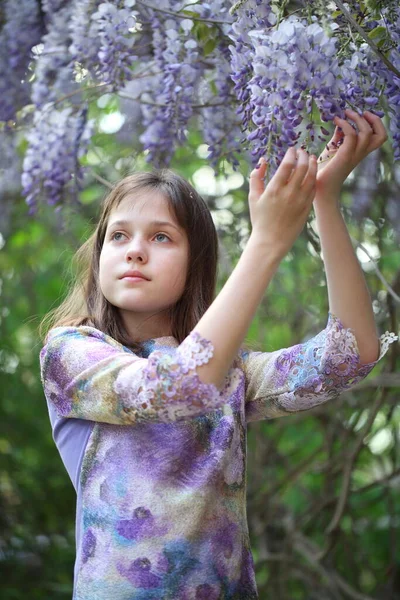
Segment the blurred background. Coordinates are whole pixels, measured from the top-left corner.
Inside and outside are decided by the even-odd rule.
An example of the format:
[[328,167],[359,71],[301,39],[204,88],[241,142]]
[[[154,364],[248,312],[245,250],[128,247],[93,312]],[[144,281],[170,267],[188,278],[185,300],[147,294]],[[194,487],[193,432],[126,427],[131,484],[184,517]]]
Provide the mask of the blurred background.
[[[297,599],[378,598],[384,600],[400,598],[400,561],[398,539],[400,520],[400,467],[399,346],[396,342],[366,380],[337,399],[303,414],[248,425],[248,518],[260,599]],[[75,546],[75,492],[53,442],[39,371],[39,354],[42,344],[37,329],[45,313],[61,302],[74,275],[72,256],[92,230],[108,185],[135,170],[150,170],[143,153],[126,137],[117,138],[121,120],[118,108],[110,95],[99,100],[95,116],[100,127],[92,148],[83,159],[90,172],[80,197],[80,205],[67,206],[58,212],[49,207],[30,217],[16,177],[14,186],[8,185],[1,198],[0,251],[0,382],[1,408],[0,431],[0,597],[4,600],[66,599],[71,597]],[[369,156],[347,180],[342,193],[342,209],[370,290],[379,333],[398,331],[400,283],[399,215],[399,165],[394,167],[390,142]],[[328,295],[313,211],[306,226],[274,276],[246,337],[256,350],[271,351],[307,340],[325,327],[328,316]],[[200,143],[197,132],[188,132],[188,145],[178,150],[170,166],[192,183],[207,201],[220,237],[219,290],[223,286],[240,255],[250,232],[247,198],[250,167],[243,161],[235,173],[227,164],[225,176],[217,176],[207,162],[207,147]],[[346,481],[349,488],[337,528],[328,532]]]

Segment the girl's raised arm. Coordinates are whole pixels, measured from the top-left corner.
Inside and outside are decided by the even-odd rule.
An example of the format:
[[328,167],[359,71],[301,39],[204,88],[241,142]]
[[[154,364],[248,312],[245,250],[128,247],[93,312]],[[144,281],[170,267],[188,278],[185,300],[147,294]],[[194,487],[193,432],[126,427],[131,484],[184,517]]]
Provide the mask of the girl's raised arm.
[[[233,358],[244,337],[264,292],[280,262],[303,227],[313,201],[316,169],[316,159],[299,150],[299,164],[294,164],[294,148],[290,148],[277,172],[264,191],[262,181],[263,169],[257,177],[256,170],[252,172],[249,198],[253,229],[248,244],[231,276],[219,295],[194,329],[214,344],[214,357],[211,362],[196,369],[202,381],[220,386],[229,363]],[[246,420],[250,421],[287,415],[296,411],[306,410],[335,397],[367,376],[387,351],[389,346],[398,337],[387,332],[380,337],[380,351],[376,361],[366,364],[361,363],[356,337],[350,328],[346,328],[337,316],[330,313],[326,328],[307,342],[272,352],[241,352],[242,362],[241,367],[246,377]]]
[[298,412],[307,410],[333,399],[365,378],[388,351],[389,347],[398,337],[388,332],[381,335],[379,341],[380,349],[378,359],[370,363],[361,363],[357,340],[352,329],[345,327],[337,316],[329,312],[327,326],[315,336],[300,344],[270,352],[241,351],[242,367],[246,380],[245,413],[246,422],[285,416]]
[[290,148],[276,173],[264,191],[260,193],[265,164],[251,173],[249,199],[253,230],[247,245],[238,263],[223,289],[189,335],[178,347],[167,353],[159,351],[152,352],[147,359],[139,358],[102,332],[92,327],[62,327],[54,328],[40,354],[42,382],[47,400],[55,406],[60,416],[85,419],[113,424],[128,424],[153,421],[171,421],[197,416],[226,404],[225,387],[229,385],[228,372],[246,335],[248,328],[267,287],[281,260],[292,245],[302,229],[312,206],[317,168],[316,156],[309,157],[303,150],[296,165],[294,148]]
[[213,360],[197,369],[198,374],[203,382],[212,383],[219,388],[223,385],[226,374],[246,335],[248,329],[265,292],[282,259],[290,249],[303,228],[311,209],[315,191],[317,168],[317,158],[313,155],[309,156],[304,150],[299,150],[299,157],[296,164],[296,148],[290,147],[275,174],[264,190],[263,178],[266,167],[265,163],[251,173],[250,180],[249,206],[252,225],[252,232],[248,242],[234,270],[218,296],[197,324],[194,330],[211,342],[214,348]]

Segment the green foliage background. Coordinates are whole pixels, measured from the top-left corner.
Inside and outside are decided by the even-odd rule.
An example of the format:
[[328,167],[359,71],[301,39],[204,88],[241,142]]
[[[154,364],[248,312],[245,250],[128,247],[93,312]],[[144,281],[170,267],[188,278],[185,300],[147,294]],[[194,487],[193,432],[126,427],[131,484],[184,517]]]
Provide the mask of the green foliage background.
[[[292,417],[250,424],[248,431],[248,519],[260,599],[299,600],[350,598],[400,599],[400,552],[395,540],[399,535],[400,514],[398,373],[399,345],[394,343],[386,357],[362,384],[328,404]],[[82,205],[57,214],[49,206],[33,219],[27,216],[27,206],[18,194],[12,200],[10,222],[1,229],[0,272],[1,297],[0,318],[0,380],[2,416],[0,423],[0,593],[2,600],[45,599],[63,600],[71,597],[75,544],[75,493],[54,443],[39,374],[39,353],[42,344],[36,331],[41,318],[64,297],[73,276],[71,260],[75,250],[88,237],[107,189],[98,179],[114,182],[134,170],[150,169],[135,144],[128,146],[118,142],[116,136],[102,133],[95,138],[96,151],[84,158],[92,170],[81,196]],[[247,339],[255,349],[270,351],[304,341],[326,327],[329,306],[324,272],[311,212],[308,224],[279,268],[250,327]],[[388,143],[381,155],[381,176],[369,216],[360,223],[354,221],[349,210],[357,175],[346,182],[342,195],[343,211],[352,237],[379,250],[378,267],[397,295],[400,291],[400,253],[393,225],[383,218],[387,183],[394,167]],[[249,165],[242,163],[243,184],[224,193],[203,194],[217,223],[221,246],[219,289],[224,284],[239,257],[250,231],[247,201]],[[399,307],[373,269],[368,268],[365,273],[374,305],[378,329],[398,332]],[[171,167],[191,181],[207,161],[200,155],[198,134],[190,133],[188,146],[179,150]],[[352,469],[349,499],[337,528],[330,536],[326,530],[334,514],[343,481],[343,474],[358,440],[362,441]],[[97,118],[118,108],[111,102],[105,108],[90,108]],[[367,420],[375,409],[376,415],[369,427]]]

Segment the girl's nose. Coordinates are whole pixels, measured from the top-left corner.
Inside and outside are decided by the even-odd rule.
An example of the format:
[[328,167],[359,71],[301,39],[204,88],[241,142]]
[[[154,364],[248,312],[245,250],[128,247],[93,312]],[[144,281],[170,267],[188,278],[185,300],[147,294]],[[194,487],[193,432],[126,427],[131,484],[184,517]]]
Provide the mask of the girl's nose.
[[126,253],[126,257],[127,261],[133,261],[138,260],[144,263],[147,259],[147,252],[143,241],[137,239],[136,241],[132,241],[128,248]]

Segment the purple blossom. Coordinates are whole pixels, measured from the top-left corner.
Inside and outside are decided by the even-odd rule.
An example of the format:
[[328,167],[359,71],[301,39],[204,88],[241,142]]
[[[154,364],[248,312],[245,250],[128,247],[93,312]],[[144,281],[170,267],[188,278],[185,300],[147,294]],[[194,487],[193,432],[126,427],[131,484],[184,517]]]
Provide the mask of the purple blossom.
[[[50,205],[55,205],[61,202],[64,189],[67,185],[72,196],[76,198],[76,193],[79,188],[83,172],[76,160],[84,154],[92,133],[93,121],[86,122],[87,112],[86,107],[76,113],[72,107],[58,109],[47,103],[42,109],[35,112],[33,126],[27,135],[29,145],[24,159],[22,179],[23,191],[30,209],[29,214],[36,212],[39,195]],[[75,187],[70,190],[74,179]]]
[[1,159],[0,168],[0,233],[6,238],[10,232],[11,224],[11,217],[13,205],[15,198],[20,195],[21,181],[21,161],[17,149],[18,140],[13,131],[3,131],[0,136],[0,155]]
[[246,86],[242,83],[239,89],[241,97],[245,96],[247,103],[243,125],[245,127],[253,126],[247,138],[255,164],[262,155],[268,155],[272,168],[269,175],[272,175],[281,162],[288,146],[294,145],[301,136],[310,151],[316,152],[321,143],[317,140],[327,141],[323,130],[314,121],[314,112],[317,108],[322,120],[329,121],[344,108],[344,87],[339,77],[339,65],[336,56],[336,42],[316,23],[309,24],[304,20],[292,16],[280,22],[278,26],[266,32],[260,28],[247,32],[249,52],[253,54],[251,61],[253,73]]
[[[393,138],[394,160],[400,160],[400,79],[386,65],[367,43],[362,43],[358,49],[353,42],[351,46],[352,56],[345,61],[342,67],[342,76],[346,86],[346,100],[361,111],[371,110],[380,117],[384,117],[385,111],[381,109],[386,107],[391,116],[389,123],[389,132]],[[387,56],[388,60],[400,71],[400,10],[395,11],[388,8],[381,10],[382,18],[373,23],[377,26],[386,27],[392,41],[393,45]],[[385,97],[385,104],[381,103]]]
[[242,150],[240,131],[240,118],[233,104],[233,87],[230,75],[230,50],[221,43],[217,46],[215,54],[212,58],[208,56],[208,61],[213,61],[214,70],[205,76],[200,87],[199,98],[201,104],[222,104],[216,107],[210,106],[201,110],[200,123],[204,142],[208,145],[208,149],[210,153],[207,158],[216,170],[218,162],[222,157],[233,165],[234,170],[239,164],[237,156]]
[[[68,49],[70,42],[69,32],[66,26],[73,12],[73,7],[71,3],[52,15],[48,27],[48,31],[42,38],[43,48],[41,53],[37,58],[35,73],[35,80],[32,86],[32,100],[38,109],[42,108],[44,104],[58,100],[65,95],[69,95],[73,92],[79,90],[79,84],[74,80],[73,75],[74,65],[69,54]],[[70,96],[72,102],[77,101],[76,97]]]
[[134,47],[137,33],[140,29],[141,24],[137,21],[137,11],[133,11],[134,0],[127,0],[116,2],[101,2],[101,0],[78,0],[70,24],[71,43],[69,50],[74,61],[77,61],[90,72],[92,78],[110,84],[113,90],[119,89],[124,83],[132,78],[133,72],[132,67],[137,57],[134,53]]
[[[269,176],[278,167],[287,147],[298,142],[317,154],[331,134],[329,124],[335,115],[344,117],[344,109],[349,105],[360,112],[368,108],[380,116],[387,112],[396,161],[400,158],[400,80],[359,37],[344,45],[347,25],[340,14],[334,21],[329,11],[321,16],[317,6],[311,19],[301,10],[277,22],[276,4],[266,0],[245,0],[231,16],[232,2],[221,0],[190,4],[190,11],[205,19],[224,20],[224,24],[200,23],[195,19],[175,17],[172,13],[182,11],[182,0],[157,0],[157,11],[135,0],[41,0],[41,16],[37,0],[23,0],[18,4],[5,0],[5,23],[0,34],[0,121],[14,120],[19,109],[33,103],[36,109],[27,138],[29,144],[24,163],[23,185],[29,206],[34,210],[40,195],[50,204],[60,204],[65,191],[78,188],[82,172],[78,159],[89,142],[92,128],[86,125],[86,110],[80,107],[96,86],[104,85],[106,91],[131,93],[138,101],[121,101],[121,106],[131,106],[129,124],[131,137],[141,142],[149,161],[158,166],[168,165],[177,147],[186,143],[189,126],[198,123],[209,150],[209,160],[216,170],[222,158],[237,168],[239,153],[248,152],[248,158],[255,163],[262,154],[270,157]],[[400,8],[394,5],[365,15],[361,24],[367,32],[382,25],[388,31],[385,53],[392,64],[400,71]],[[217,36],[215,49],[204,52],[203,45]],[[362,10],[359,2],[352,2],[351,8],[353,15]],[[31,92],[28,81],[29,68],[35,71]],[[32,44],[36,44],[36,56],[31,56]],[[202,103],[215,106],[198,108]]]
[[[390,119],[389,130],[393,140],[394,156],[395,161],[400,160],[400,78],[385,66],[382,70],[383,87],[387,100],[389,111],[392,115]],[[391,63],[400,71],[400,8],[398,6],[395,13],[388,8],[382,10],[383,19],[379,22],[382,25],[387,24],[388,30],[393,43],[393,46],[389,53],[388,58]],[[388,21],[389,15],[394,17],[392,22]]]
[[266,36],[276,22],[276,17],[271,8],[269,1],[261,2],[257,0],[249,0],[244,7],[237,11],[237,19],[233,24],[227,35],[234,41],[234,45],[229,46],[231,53],[231,77],[235,84],[234,90],[238,101],[238,105],[237,114],[242,115],[242,124],[244,129],[248,129],[247,128],[252,116],[252,107],[250,101],[250,91],[248,83],[252,76],[252,66],[255,53],[255,49],[253,39],[249,34],[254,30],[263,30]]
[[69,4],[71,4],[71,0],[41,0],[41,4],[43,12],[47,13],[50,17],[60,10],[60,9],[64,8]]
[[[147,160],[160,165],[169,163],[174,152],[177,143],[181,144],[186,141],[186,129],[193,112],[192,107],[196,84],[203,70],[198,62],[199,55],[197,42],[188,35],[193,24],[189,19],[182,23],[172,19],[167,19],[163,24],[156,15],[152,19],[154,58],[158,69],[162,74],[158,80],[158,85],[153,94],[159,106],[142,105],[142,112],[144,121],[145,131],[139,138],[144,147],[148,151]],[[151,102],[155,102],[146,94],[143,99]]]
[[43,24],[41,23],[38,4],[36,0],[26,0],[16,3],[12,0],[6,0],[4,4],[4,11],[5,23],[0,34],[0,121],[15,120],[17,111],[30,102],[30,88],[28,68],[32,58],[32,47],[39,43],[43,32]]
[[119,92],[119,110],[125,116],[125,121],[121,128],[116,134],[116,138],[118,142],[128,145],[132,148],[133,145],[136,151],[140,151],[139,144],[137,139],[138,133],[138,125],[141,121],[141,116],[140,95],[146,92],[151,92],[154,76],[142,77],[144,78],[133,79],[127,82],[123,88]]

